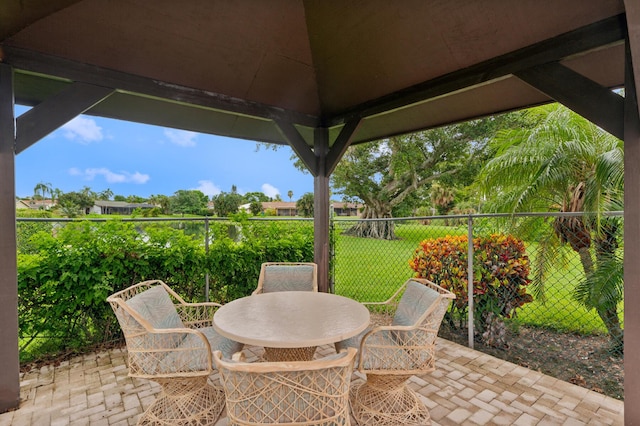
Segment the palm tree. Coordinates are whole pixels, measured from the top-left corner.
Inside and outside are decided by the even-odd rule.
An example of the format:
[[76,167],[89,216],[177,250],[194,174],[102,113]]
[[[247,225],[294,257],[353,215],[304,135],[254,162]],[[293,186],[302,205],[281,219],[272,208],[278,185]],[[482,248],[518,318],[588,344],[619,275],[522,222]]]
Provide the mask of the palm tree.
[[[623,204],[623,143],[580,116],[557,104],[532,109],[531,113],[538,124],[530,128],[501,132],[495,139],[497,156],[487,163],[479,176],[478,182],[485,194],[492,197],[488,205],[491,210],[510,213],[530,211],[539,212],[553,211],[570,213],[591,212],[575,216],[568,215],[557,217],[553,224],[554,235],[541,239],[547,253],[540,256],[534,281],[538,286],[538,294],[543,294],[542,280],[550,262],[559,259],[558,250],[567,243],[579,256],[585,275],[581,291],[576,290],[576,298],[588,308],[595,308],[609,332],[611,340],[616,348],[622,348],[622,335],[617,308],[623,293],[609,290],[619,284],[596,271],[600,268],[613,268],[608,262],[617,259],[616,252],[621,229],[616,219],[602,215],[605,211],[619,210]],[[593,292],[606,297],[606,301]]]
[[294,195],[292,190],[289,190],[287,193],[288,198],[289,197],[291,203],[292,199],[293,195]]
[[296,203],[296,207],[299,215],[306,217],[312,217],[314,214],[314,197],[313,193],[306,193],[301,197],[300,197]]
[[52,191],[52,187],[51,183],[39,182],[34,188],[34,199],[44,199],[46,195],[47,194],[51,195]]
[[112,190],[109,188],[106,189],[97,194],[98,199],[107,201],[111,199],[111,196],[112,198],[114,194]]
[[440,184],[436,182],[432,185],[430,193],[430,198],[432,203],[436,208],[439,215],[446,215],[450,211],[454,204],[454,200],[455,198],[453,190],[450,188],[445,187]]
[[55,204],[56,204],[56,200],[64,193],[59,188],[55,188],[51,191],[51,195],[52,203]]

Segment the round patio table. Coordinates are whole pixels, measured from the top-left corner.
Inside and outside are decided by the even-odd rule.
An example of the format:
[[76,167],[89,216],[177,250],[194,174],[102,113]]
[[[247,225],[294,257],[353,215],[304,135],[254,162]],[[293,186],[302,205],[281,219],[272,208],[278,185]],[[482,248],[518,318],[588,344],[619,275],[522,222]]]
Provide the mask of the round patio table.
[[224,305],[217,310],[213,318],[213,327],[221,335],[241,343],[265,347],[265,360],[274,362],[278,361],[311,360],[317,346],[337,342],[353,336],[366,329],[369,323],[369,310],[360,303],[345,297],[326,293],[299,291],[286,291],[258,294],[238,299]]

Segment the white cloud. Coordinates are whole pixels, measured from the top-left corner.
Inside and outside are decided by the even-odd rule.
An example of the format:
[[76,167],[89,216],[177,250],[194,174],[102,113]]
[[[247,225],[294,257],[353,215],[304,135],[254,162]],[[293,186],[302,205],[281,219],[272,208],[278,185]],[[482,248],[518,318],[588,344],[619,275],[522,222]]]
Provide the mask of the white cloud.
[[150,178],[151,177],[147,174],[143,174],[136,171],[136,172],[131,175],[130,176],[130,182],[138,184],[143,184],[147,182]]
[[80,116],[78,116],[61,127],[63,128],[65,137],[71,140],[76,140],[85,144],[102,140],[104,137],[101,126],[100,128],[94,120]]
[[171,142],[179,146],[186,147],[192,147],[196,145],[196,139],[198,135],[196,132],[178,130],[170,129],[165,129],[164,134]]
[[266,183],[264,184],[263,184],[261,188],[263,193],[269,197],[273,198],[280,193],[279,189],[278,189],[270,184]]
[[197,182],[200,185],[196,188],[193,189],[200,191],[209,197],[220,194],[222,190],[211,181],[207,180],[201,180]]
[[94,180],[98,176],[102,176],[107,183],[125,183],[144,184],[150,179],[149,175],[138,172],[131,173],[129,172],[123,171],[119,173],[113,172],[106,168],[89,168],[82,171],[77,168],[69,168],[69,174],[75,176],[82,176],[87,180]]

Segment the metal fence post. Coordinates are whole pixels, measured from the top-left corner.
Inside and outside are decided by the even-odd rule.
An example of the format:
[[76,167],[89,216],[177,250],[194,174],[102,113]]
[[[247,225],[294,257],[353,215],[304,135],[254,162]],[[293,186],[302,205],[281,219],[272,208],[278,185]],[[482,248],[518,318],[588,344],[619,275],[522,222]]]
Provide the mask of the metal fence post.
[[474,276],[473,269],[473,259],[474,255],[473,238],[473,219],[470,214],[468,217],[468,266],[467,264],[468,272],[468,346],[472,349],[474,349],[474,310],[473,289],[474,291],[473,280]]
[[[205,216],[205,252],[207,259],[209,252],[209,220],[208,216]],[[209,303],[210,280],[209,273],[206,269],[205,276],[205,301]]]
[[335,263],[336,259],[335,246],[335,226],[333,212],[333,205],[331,205],[331,213],[329,223],[329,282],[328,284],[330,293],[335,294]]

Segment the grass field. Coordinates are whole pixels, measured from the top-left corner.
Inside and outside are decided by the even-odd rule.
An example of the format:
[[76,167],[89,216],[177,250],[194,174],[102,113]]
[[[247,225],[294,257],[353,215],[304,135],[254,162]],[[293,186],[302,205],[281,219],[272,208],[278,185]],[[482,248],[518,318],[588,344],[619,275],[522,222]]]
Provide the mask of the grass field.
[[361,301],[383,301],[389,298],[401,284],[414,274],[408,263],[419,244],[423,239],[443,237],[447,235],[466,235],[466,229],[440,226],[425,226],[412,222],[396,225],[396,240],[380,240],[343,235],[342,231],[352,223],[348,222],[342,222],[336,238],[335,285],[336,293]]
[[[466,226],[451,226],[423,225],[416,221],[403,222],[396,225],[397,240],[378,240],[348,236],[343,233],[353,222],[337,221],[335,252],[335,289],[336,293],[361,301],[383,301],[390,297],[401,284],[414,274],[408,264],[421,240],[442,237],[449,235],[467,235]],[[572,298],[574,285],[584,277],[577,254],[571,252],[565,265],[550,271],[545,283],[546,301],[535,300],[517,311],[516,317],[511,321],[515,327],[519,324],[587,334],[597,334],[607,332],[595,310],[588,311]],[[538,243],[530,241],[527,245],[527,253],[533,262],[538,250]],[[621,319],[623,305],[620,309]]]

